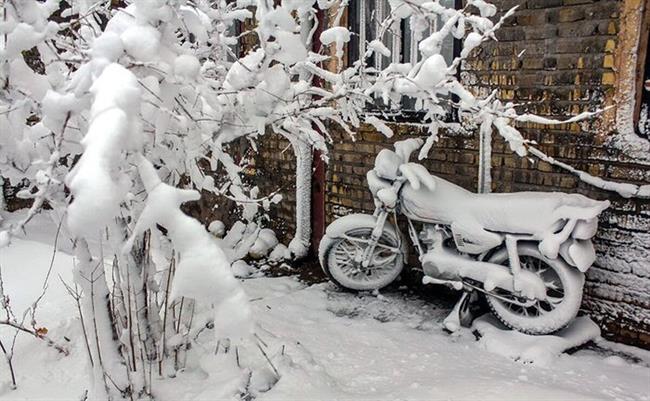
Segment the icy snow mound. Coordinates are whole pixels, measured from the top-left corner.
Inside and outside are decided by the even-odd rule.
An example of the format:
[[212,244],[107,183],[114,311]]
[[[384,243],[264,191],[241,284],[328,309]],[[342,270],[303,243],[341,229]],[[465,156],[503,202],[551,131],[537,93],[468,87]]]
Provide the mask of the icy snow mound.
[[473,327],[482,335],[478,342],[480,347],[488,351],[525,363],[532,363],[543,366],[549,366],[557,356],[566,351],[584,344],[600,337],[600,329],[588,316],[577,317],[570,325],[553,335],[534,336],[525,334],[506,328],[491,315],[485,315],[474,321]]

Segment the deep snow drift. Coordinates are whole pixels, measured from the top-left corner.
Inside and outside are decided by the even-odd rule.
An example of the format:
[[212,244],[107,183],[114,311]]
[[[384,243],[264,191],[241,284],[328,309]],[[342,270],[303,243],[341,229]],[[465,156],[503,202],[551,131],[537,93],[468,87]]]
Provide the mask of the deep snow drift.
[[[254,347],[241,352],[242,363],[254,368],[254,397],[259,400],[516,400],[528,399],[561,400],[650,400],[650,352],[601,341],[570,354],[547,357],[542,363],[513,360],[498,348],[478,340],[467,328],[452,336],[444,332],[441,323],[452,305],[424,301],[400,291],[376,296],[341,293],[328,283],[308,287],[291,277],[250,279],[242,282],[251,303],[258,334],[265,344],[264,348],[280,378]],[[79,400],[87,385],[85,353],[74,302],[66,293],[60,279],[70,282],[72,259],[66,251],[58,251],[54,259],[52,279],[37,316],[40,324],[48,328],[51,337],[70,347],[71,355],[66,358],[43,342],[25,335],[19,336],[14,358],[18,384],[18,390],[10,390],[6,364],[0,360],[0,400]],[[52,257],[53,228],[40,218],[34,226],[38,231],[0,251],[0,257],[6,290],[18,312],[25,307],[39,294]],[[158,381],[153,390],[159,400],[221,400],[240,383],[239,378],[223,367],[223,361],[202,349],[214,349],[207,334],[199,339],[186,369],[176,377]],[[11,332],[5,327],[0,327],[0,336],[4,341]],[[66,248],[66,240],[60,239],[59,245]]]

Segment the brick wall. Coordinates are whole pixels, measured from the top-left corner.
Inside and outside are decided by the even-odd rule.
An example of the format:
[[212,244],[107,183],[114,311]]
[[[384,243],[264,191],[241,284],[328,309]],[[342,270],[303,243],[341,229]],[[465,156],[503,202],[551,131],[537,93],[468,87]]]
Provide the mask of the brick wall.
[[[510,24],[496,34],[500,41],[487,44],[464,67],[463,77],[477,91],[489,91],[498,87],[502,98],[519,102],[529,101],[528,110],[539,114],[558,117],[612,104],[618,80],[623,79],[616,70],[622,1],[530,0],[523,3]],[[650,347],[650,202],[646,200],[626,200],[613,194],[600,191],[547,164],[519,158],[506,150],[503,141],[494,143],[493,174],[495,191],[546,190],[575,191],[597,199],[610,199],[614,205],[602,216],[596,243],[598,259],[592,269],[588,272],[584,308],[602,324],[607,335]],[[616,181],[644,184],[650,182],[650,166],[647,161],[633,159],[607,145],[609,139],[620,133],[610,130],[605,117],[589,123],[548,128],[529,124],[523,127],[526,137],[537,141],[543,151],[556,158],[599,177]],[[498,1],[504,9],[516,2]]]
[[[527,111],[554,117],[564,117],[607,104],[614,96],[617,77],[614,67],[621,1],[600,1],[552,0],[517,2],[503,0],[495,2],[503,9],[521,4],[513,20],[497,33],[499,41],[486,44],[463,65],[462,80],[476,93],[485,94],[497,88],[502,99],[528,103]],[[607,336],[650,347],[650,203],[646,200],[628,200],[600,191],[581,182],[574,176],[557,169],[546,163],[516,156],[499,137],[493,140],[493,191],[500,192],[532,190],[578,192],[597,199],[610,199],[614,206],[603,215],[596,245],[599,257],[587,277],[584,309],[601,322]],[[631,160],[606,145],[608,137],[617,133],[608,132],[600,118],[588,123],[567,125],[552,128],[529,124],[522,127],[527,138],[536,140],[543,151],[558,159],[603,178],[641,184],[650,182],[650,165]],[[337,137],[342,143],[334,144],[328,179],[327,213],[330,219],[351,210],[368,210],[372,208],[363,175],[371,165],[371,154],[388,145],[384,139],[367,127],[362,127],[359,142],[353,145],[341,134]],[[477,162],[477,144],[475,138],[458,136],[441,138],[425,164],[431,171],[468,189],[476,190]],[[396,131],[415,133],[413,128],[401,126]]]
[[[365,175],[373,166],[375,156],[382,149],[392,147],[392,143],[411,135],[424,135],[425,133],[421,128],[405,124],[393,125],[395,135],[390,139],[375,131],[372,126],[363,124],[358,131],[356,141],[352,141],[346,133],[333,128],[334,136],[326,181],[327,186],[326,197],[326,223],[330,223],[338,217],[354,212],[373,211],[374,205],[371,194],[368,190]],[[471,190],[476,189],[478,168],[478,145],[476,137],[457,134],[453,136],[442,136],[431,152],[430,157],[421,162],[433,173]]]
[[[280,241],[286,244],[292,239],[295,231],[295,159],[294,152],[289,142],[280,135],[269,133],[252,148],[246,138],[242,138],[229,145],[227,151],[238,164],[244,159],[242,177],[245,183],[259,188],[259,196],[266,196],[277,192],[284,198],[278,205],[271,204],[267,211],[260,210],[262,217],[261,225],[274,229]],[[221,220],[228,227],[241,218],[242,210],[233,201],[206,191],[202,191],[201,198],[197,201],[188,202],[183,205],[183,210],[200,221],[206,226],[214,220]],[[206,166],[204,173],[213,175],[216,179],[225,177],[226,173],[222,166],[212,174]]]
[[[497,34],[499,41],[485,44],[462,67],[462,80],[472,91],[484,95],[497,88],[501,99],[525,104],[524,110],[547,116],[560,118],[612,104],[620,76],[616,68],[622,1],[606,0],[492,0],[502,11],[514,5],[520,6],[514,17]],[[610,199],[614,205],[603,214],[595,243],[598,254],[597,262],[588,273],[583,308],[600,323],[605,336],[650,348],[650,202],[646,200],[626,200],[614,194],[598,190],[580,181],[574,176],[545,163],[513,154],[500,138],[494,137],[492,162],[493,192],[508,192],[529,190],[579,192],[596,199]],[[608,145],[609,139],[618,134],[610,126],[607,115],[589,122],[551,127],[528,124],[521,127],[525,136],[538,142],[541,150],[561,161],[602,178],[639,184],[650,183],[650,163],[630,157]],[[365,174],[372,166],[376,153],[404,136],[421,134],[420,129],[413,125],[401,124],[394,127],[396,134],[393,140],[388,140],[368,126],[360,127],[356,143],[333,126],[333,139],[326,181],[326,218],[328,224],[339,216],[358,211],[371,211],[374,207],[366,186]],[[442,135],[424,164],[431,172],[471,190],[477,188],[478,156],[476,135]],[[275,151],[263,162],[285,166]],[[292,209],[292,202],[285,202],[283,208]],[[280,212],[290,220],[291,213]],[[276,152],[282,146],[271,145]]]
[[254,174],[252,178],[262,194],[278,191],[283,196],[283,200],[276,206],[272,206],[269,212],[269,224],[276,232],[280,241],[286,244],[292,239],[295,232],[295,185],[296,161],[294,151],[288,140],[278,134],[269,134],[265,139],[259,142],[258,157],[254,158],[252,168]]

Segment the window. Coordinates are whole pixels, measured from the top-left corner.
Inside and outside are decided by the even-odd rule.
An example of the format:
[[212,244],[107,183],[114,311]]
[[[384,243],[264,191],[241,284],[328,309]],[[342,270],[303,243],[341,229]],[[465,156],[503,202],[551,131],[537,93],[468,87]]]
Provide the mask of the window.
[[[418,49],[418,43],[433,32],[437,31],[442,24],[441,20],[431,22],[424,19],[418,20],[417,16],[394,21],[392,26],[387,28],[382,38],[378,38],[381,28],[381,24],[390,16],[391,8],[388,0],[351,0],[348,11],[349,29],[356,34],[352,36],[348,48],[348,56],[349,64],[356,62],[366,52],[368,43],[375,39],[380,39],[385,46],[392,52],[389,58],[376,52],[366,62],[369,73],[382,70],[392,63],[408,63],[415,64],[421,60],[421,55]],[[460,42],[449,35],[443,44],[441,53],[449,65],[460,49]],[[415,108],[415,101],[411,99],[403,99],[401,106],[401,112],[413,112]],[[458,7],[463,0],[440,0],[440,4],[447,7]],[[410,24],[421,23],[429,24],[428,29],[416,33]],[[369,107],[385,108],[377,98],[376,104]]]
[[[402,24],[404,33],[402,43],[402,54],[403,52],[402,62],[409,62],[413,64],[417,63],[421,58],[418,48],[418,43],[440,28],[443,21],[439,18],[428,29],[416,36],[411,26],[414,20],[410,19],[403,20]],[[442,46],[441,55],[446,59],[448,66],[457,54],[453,51],[461,46],[450,36],[447,37]],[[449,8],[453,8],[456,0],[441,0],[440,4]]]

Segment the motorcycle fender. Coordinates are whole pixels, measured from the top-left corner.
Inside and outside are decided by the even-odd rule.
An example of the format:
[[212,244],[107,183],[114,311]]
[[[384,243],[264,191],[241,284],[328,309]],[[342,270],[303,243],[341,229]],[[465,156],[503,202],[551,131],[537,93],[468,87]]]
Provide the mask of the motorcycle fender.
[[[376,225],[377,219],[375,216],[366,214],[350,214],[337,219],[327,227],[325,235],[331,238],[338,238],[350,230],[359,227],[372,227]],[[385,226],[386,229],[393,230],[392,225],[387,222]]]
[[[366,214],[350,214],[340,218],[331,223],[327,228],[324,236],[319,247],[319,260],[323,263],[324,252],[327,247],[327,243],[331,240],[341,237],[354,228],[369,227],[375,227],[377,223],[377,217]],[[404,238],[395,228],[392,224],[386,221],[384,225],[383,230],[399,238]],[[406,248],[402,245],[402,251],[405,253]]]
[[576,225],[572,232],[571,236],[576,239],[581,240],[588,240],[595,236],[597,231],[598,223],[598,217],[593,218],[588,220],[579,220]]

